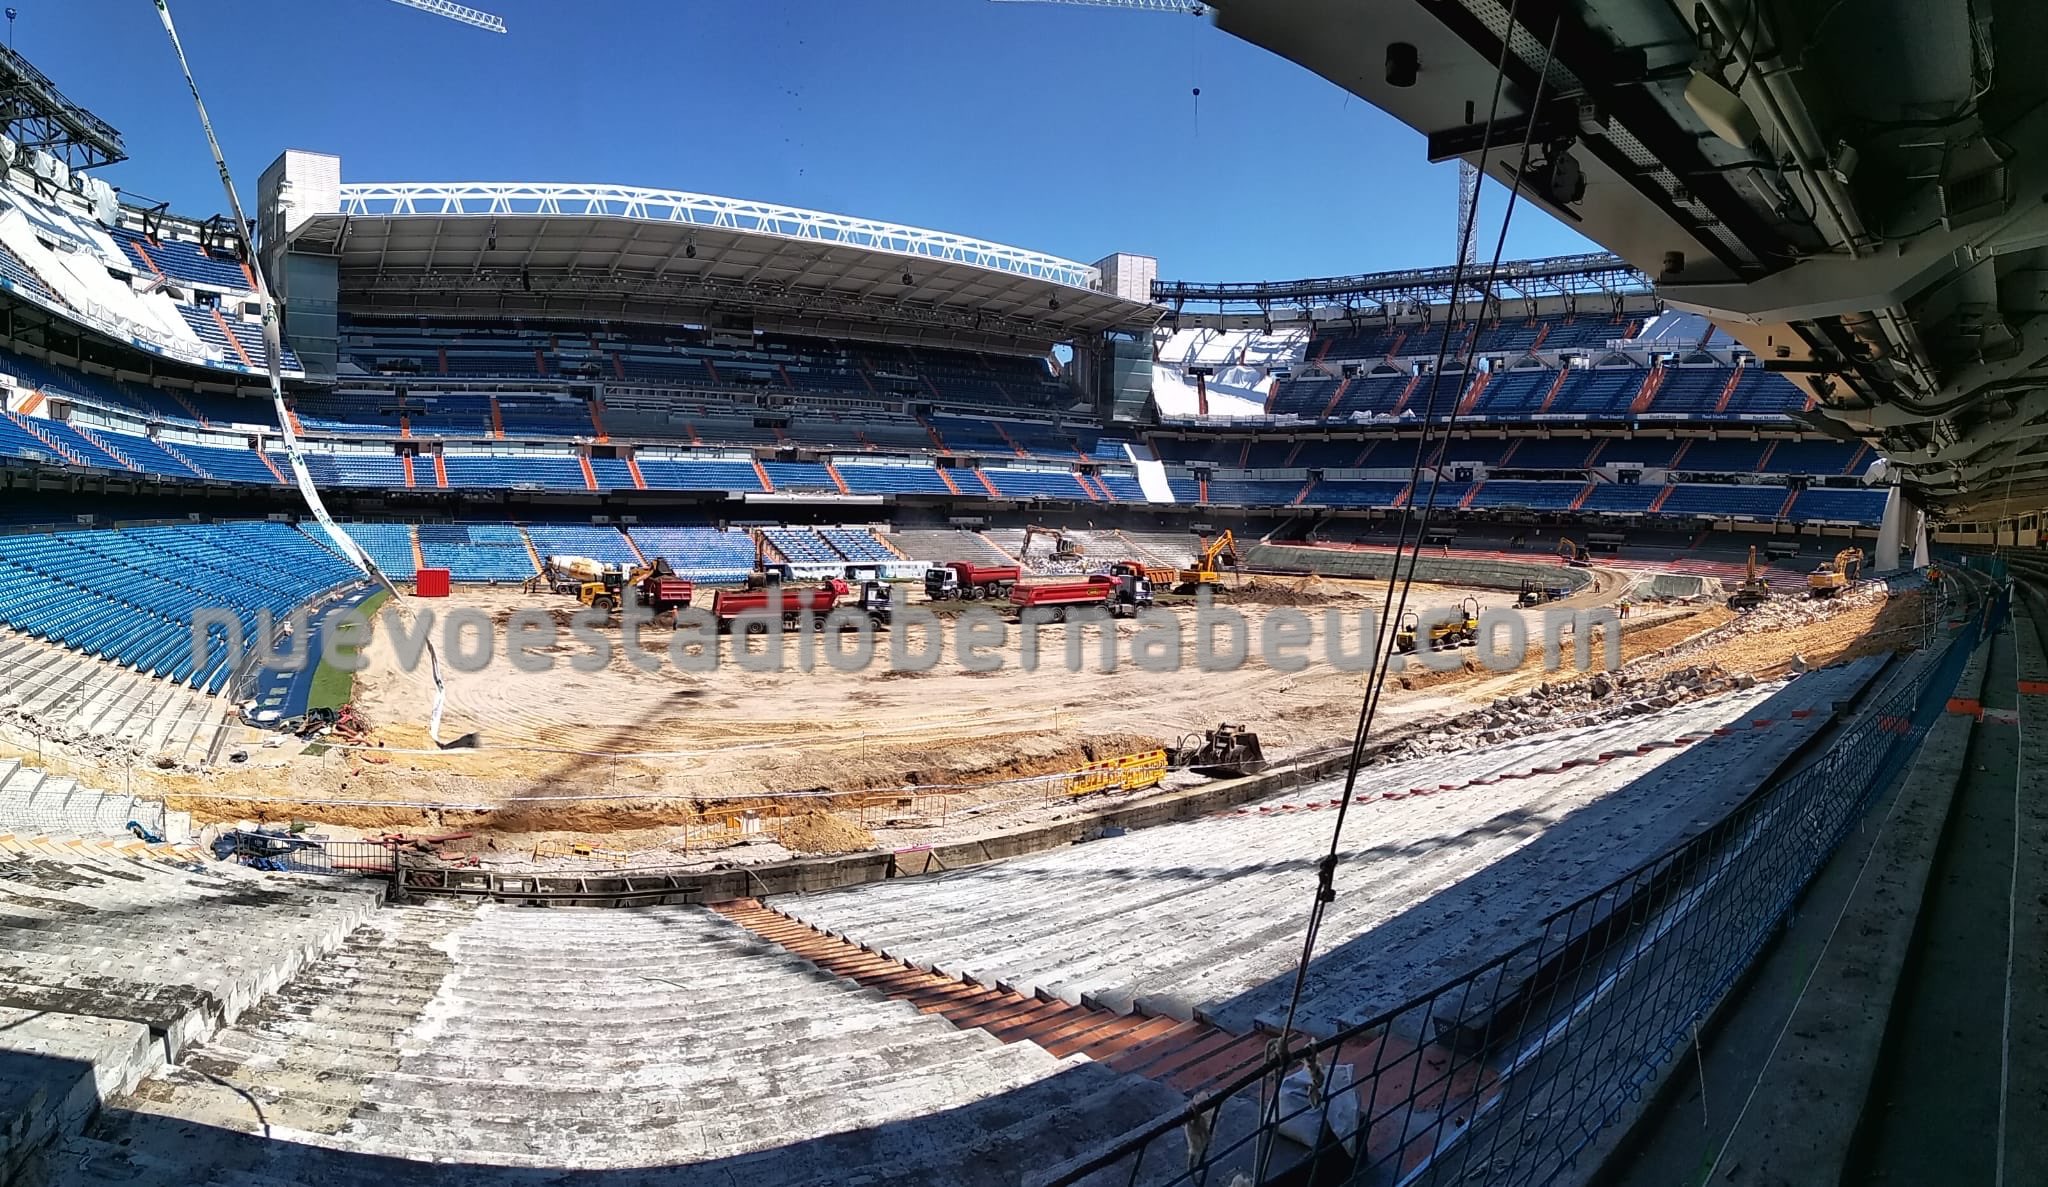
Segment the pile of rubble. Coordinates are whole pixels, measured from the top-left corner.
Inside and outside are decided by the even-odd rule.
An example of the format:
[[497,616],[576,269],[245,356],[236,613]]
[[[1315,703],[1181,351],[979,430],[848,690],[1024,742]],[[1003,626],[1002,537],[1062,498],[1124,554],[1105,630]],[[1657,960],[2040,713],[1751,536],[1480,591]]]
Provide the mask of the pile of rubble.
[[1374,756],[1390,761],[1459,752],[1481,746],[1658,711],[1687,701],[1755,683],[1747,675],[1730,675],[1711,665],[1677,668],[1652,675],[1636,675],[1625,669],[1543,684],[1528,692],[1496,700],[1487,706],[1430,724],[1429,730],[1390,742]]
[[1816,599],[1797,596],[1777,596],[1747,611],[1717,634],[1744,635],[1795,629],[1834,617],[1850,610],[1882,605],[1888,598],[1887,585],[1881,581],[1864,581],[1831,598]]

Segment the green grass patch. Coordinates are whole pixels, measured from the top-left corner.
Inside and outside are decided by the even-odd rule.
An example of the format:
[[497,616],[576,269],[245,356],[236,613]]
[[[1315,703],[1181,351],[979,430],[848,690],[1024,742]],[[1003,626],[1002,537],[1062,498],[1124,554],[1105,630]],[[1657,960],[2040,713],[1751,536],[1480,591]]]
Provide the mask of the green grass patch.
[[[308,704],[309,710],[340,708],[352,699],[354,674],[322,660],[318,666],[313,677]],[[380,590],[363,601],[357,609],[366,617],[374,616],[378,609],[389,597],[388,591]],[[360,652],[360,646],[345,646],[340,649],[340,654],[352,656]]]

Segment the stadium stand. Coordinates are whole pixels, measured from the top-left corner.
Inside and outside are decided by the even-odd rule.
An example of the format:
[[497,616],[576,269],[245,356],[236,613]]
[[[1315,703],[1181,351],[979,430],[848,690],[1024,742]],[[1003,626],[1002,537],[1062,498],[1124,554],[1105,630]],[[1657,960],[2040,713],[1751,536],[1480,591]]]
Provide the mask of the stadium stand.
[[227,640],[216,633],[203,656],[192,647],[193,614],[201,610],[224,610],[236,616],[245,642],[256,639],[259,611],[268,611],[276,622],[303,603],[360,579],[344,559],[285,523],[246,522],[0,535],[0,621],[15,629],[130,668],[214,692],[229,677]]
[[417,527],[417,541],[427,566],[447,568],[453,580],[484,583],[517,582],[535,576],[537,571],[525,541],[518,528],[509,524],[477,524],[425,523]]
[[553,555],[583,556],[608,564],[635,564],[641,559],[623,533],[614,526],[590,524],[552,524],[534,523],[526,525],[524,530],[536,553],[544,558]]
[[346,531],[370,557],[377,567],[393,580],[413,580],[416,576],[415,536],[412,525],[382,522],[350,522],[343,525]]
[[755,549],[751,537],[744,532],[701,527],[675,527],[636,525],[628,529],[629,536],[645,558],[660,556],[667,558],[678,575],[708,582],[739,582],[755,567]]

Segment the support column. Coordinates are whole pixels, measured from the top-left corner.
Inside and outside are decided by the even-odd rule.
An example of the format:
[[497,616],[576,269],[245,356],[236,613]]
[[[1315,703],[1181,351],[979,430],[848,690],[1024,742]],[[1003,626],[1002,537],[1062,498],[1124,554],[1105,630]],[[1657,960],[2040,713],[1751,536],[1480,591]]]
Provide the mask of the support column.
[[1888,490],[1887,499],[1882,513],[1872,566],[1875,572],[1889,572],[1899,568],[1902,542],[1903,520],[1907,508],[1903,501],[1899,486],[1891,485]]

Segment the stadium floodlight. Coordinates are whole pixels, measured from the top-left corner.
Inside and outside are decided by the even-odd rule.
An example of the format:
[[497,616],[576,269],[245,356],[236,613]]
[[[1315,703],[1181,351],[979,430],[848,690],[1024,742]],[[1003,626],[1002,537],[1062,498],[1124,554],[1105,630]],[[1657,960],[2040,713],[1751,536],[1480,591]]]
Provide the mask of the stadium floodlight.
[[395,0],[393,2],[438,15],[485,30],[502,34],[508,31],[503,18],[448,0]]
[[1199,16],[1207,15],[1208,5],[1190,0],[991,0],[997,3],[1041,3],[1129,9],[1137,11],[1177,13]]

